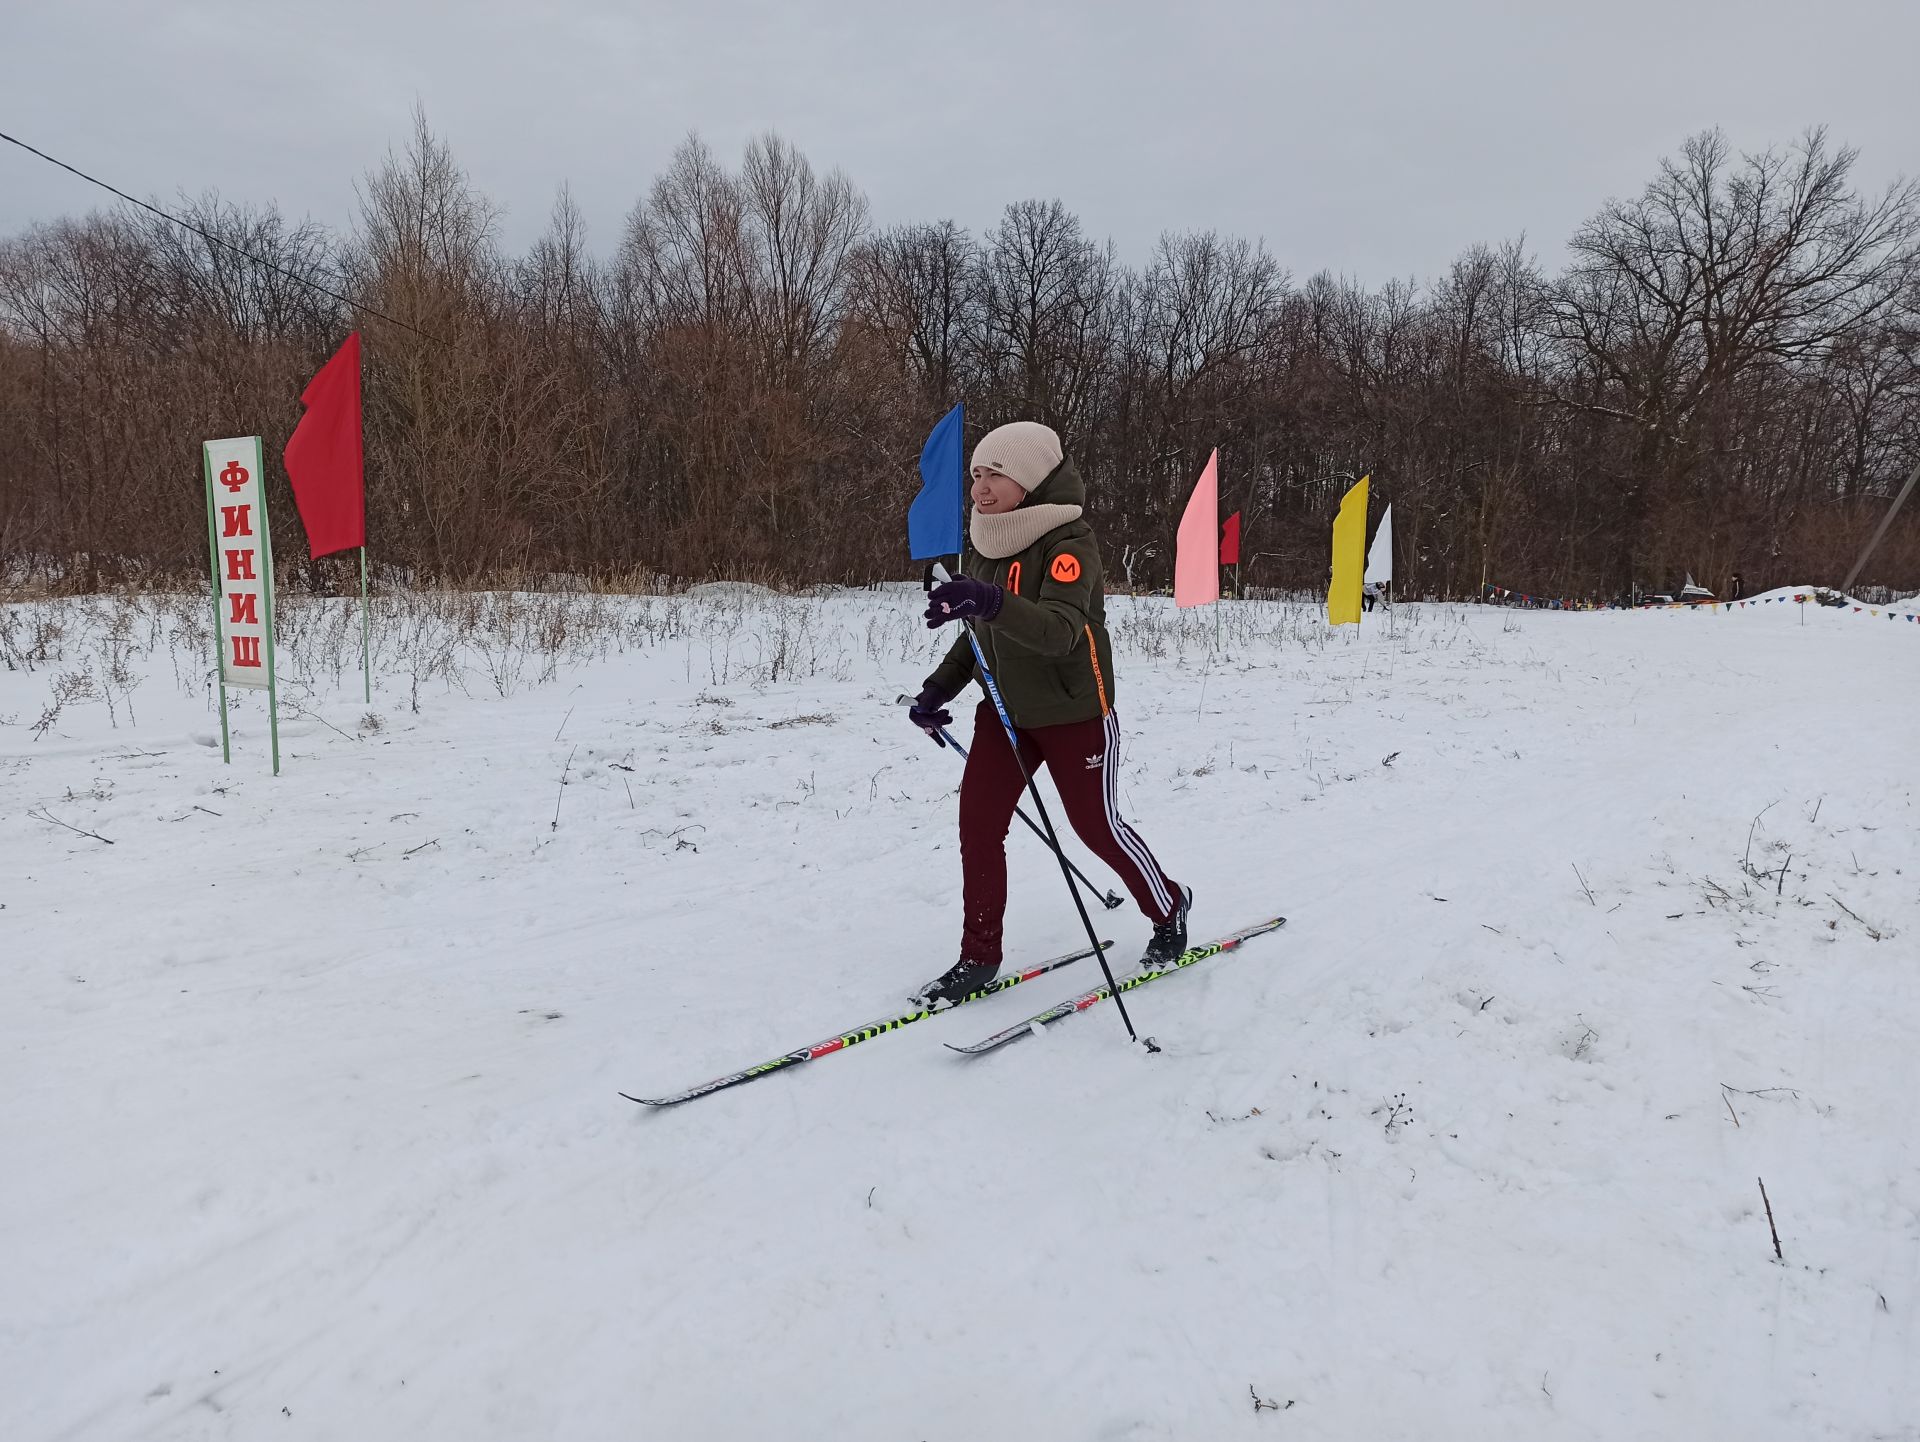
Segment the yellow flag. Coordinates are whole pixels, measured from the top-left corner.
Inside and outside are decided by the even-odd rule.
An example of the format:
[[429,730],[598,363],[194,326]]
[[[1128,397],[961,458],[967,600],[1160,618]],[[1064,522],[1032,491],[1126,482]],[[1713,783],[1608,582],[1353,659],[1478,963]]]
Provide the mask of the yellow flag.
[[1361,616],[1369,484],[1370,475],[1361,478],[1346,494],[1334,523],[1332,537],[1332,576],[1327,603],[1329,622],[1334,625],[1359,623]]

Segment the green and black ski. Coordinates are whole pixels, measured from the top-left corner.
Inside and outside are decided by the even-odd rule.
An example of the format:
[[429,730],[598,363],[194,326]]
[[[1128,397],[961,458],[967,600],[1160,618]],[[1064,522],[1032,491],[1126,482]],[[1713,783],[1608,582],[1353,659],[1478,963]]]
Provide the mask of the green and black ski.
[[[1031,980],[1094,954],[1091,948],[1082,949],[1001,977],[949,1006],[916,1011],[888,1018],[833,1035],[819,1042],[784,1053],[759,1064],[671,1095],[649,1098],[620,1093],[623,1098],[652,1107],[668,1107],[711,1094],[787,1068],[845,1050],[852,1046]],[[1100,942],[1102,951],[1112,945],[1111,941]]]
[[1030,1018],[971,1045],[958,1046],[948,1043],[950,1049],[968,1055],[980,1055],[1038,1031],[1053,1022],[1086,1010],[1117,992],[1129,991],[1220,953],[1236,949],[1248,939],[1276,930],[1285,925],[1286,917],[1276,917],[1221,938],[1189,949],[1168,965],[1156,968],[1143,968],[1116,980],[1111,988],[1105,983],[1061,1002]]

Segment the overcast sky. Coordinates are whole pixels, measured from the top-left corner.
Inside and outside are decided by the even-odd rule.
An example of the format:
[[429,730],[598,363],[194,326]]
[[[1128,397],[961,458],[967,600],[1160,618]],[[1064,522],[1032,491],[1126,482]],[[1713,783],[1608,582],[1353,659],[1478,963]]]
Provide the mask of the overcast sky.
[[[822,169],[841,167],[868,194],[876,223],[951,218],[979,233],[1010,200],[1058,197],[1135,262],[1163,229],[1206,229],[1261,237],[1298,277],[1326,267],[1370,282],[1434,275],[1467,245],[1521,234],[1552,265],[1573,227],[1608,196],[1634,193],[1690,132],[1718,123],[1742,149],[1786,142],[1817,122],[1863,152],[1859,177],[1875,186],[1920,166],[1920,0],[1560,0],[1393,0],[1389,3],[869,3],[655,3],[368,0],[10,0],[0,32],[0,128],[142,197],[209,189],[343,227],[353,218],[355,180],[405,137],[416,100],[482,189],[506,210],[501,239],[518,249],[540,230],[563,180],[586,212],[595,250],[611,250],[625,216],[687,131],[698,130],[731,165],[752,134],[777,130]],[[72,177],[0,143],[0,236],[110,200]]]

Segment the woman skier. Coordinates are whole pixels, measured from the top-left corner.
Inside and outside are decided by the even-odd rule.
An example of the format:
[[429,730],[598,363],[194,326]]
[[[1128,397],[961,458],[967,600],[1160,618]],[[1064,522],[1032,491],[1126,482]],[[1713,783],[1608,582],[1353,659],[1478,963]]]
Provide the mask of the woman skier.
[[[930,628],[970,621],[1017,733],[1028,772],[1049,769],[1073,831],[1120,876],[1154,929],[1141,965],[1164,966],[1184,953],[1192,890],[1172,881],[1117,809],[1118,726],[1113,710],[1115,678],[1104,614],[1103,573],[1097,541],[1082,514],[1086,487],[1051,427],[1022,420],[992,430],[972,453],[970,541],[958,576],[932,589],[925,617]],[[1005,837],[1025,783],[1002,724],[989,698],[976,709],[974,738],[961,784],[959,821],[964,915],[959,961],[918,994],[928,1006],[955,1003],[995,978],[1002,960],[1003,917],[1007,893]],[[979,673],[968,638],[962,633],[924,686],[908,714],[929,736],[952,721],[945,708]]]

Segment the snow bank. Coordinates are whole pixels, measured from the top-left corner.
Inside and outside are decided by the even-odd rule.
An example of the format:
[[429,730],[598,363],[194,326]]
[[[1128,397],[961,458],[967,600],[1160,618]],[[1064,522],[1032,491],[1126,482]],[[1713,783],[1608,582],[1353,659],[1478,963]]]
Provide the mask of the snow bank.
[[[1750,603],[1762,602],[1791,603],[1803,598],[1806,604],[1814,606],[1816,594],[1829,588],[1808,585],[1780,587],[1742,599]],[[1862,605],[1866,604],[1834,590],[1831,594],[1838,596],[1848,605]]]

